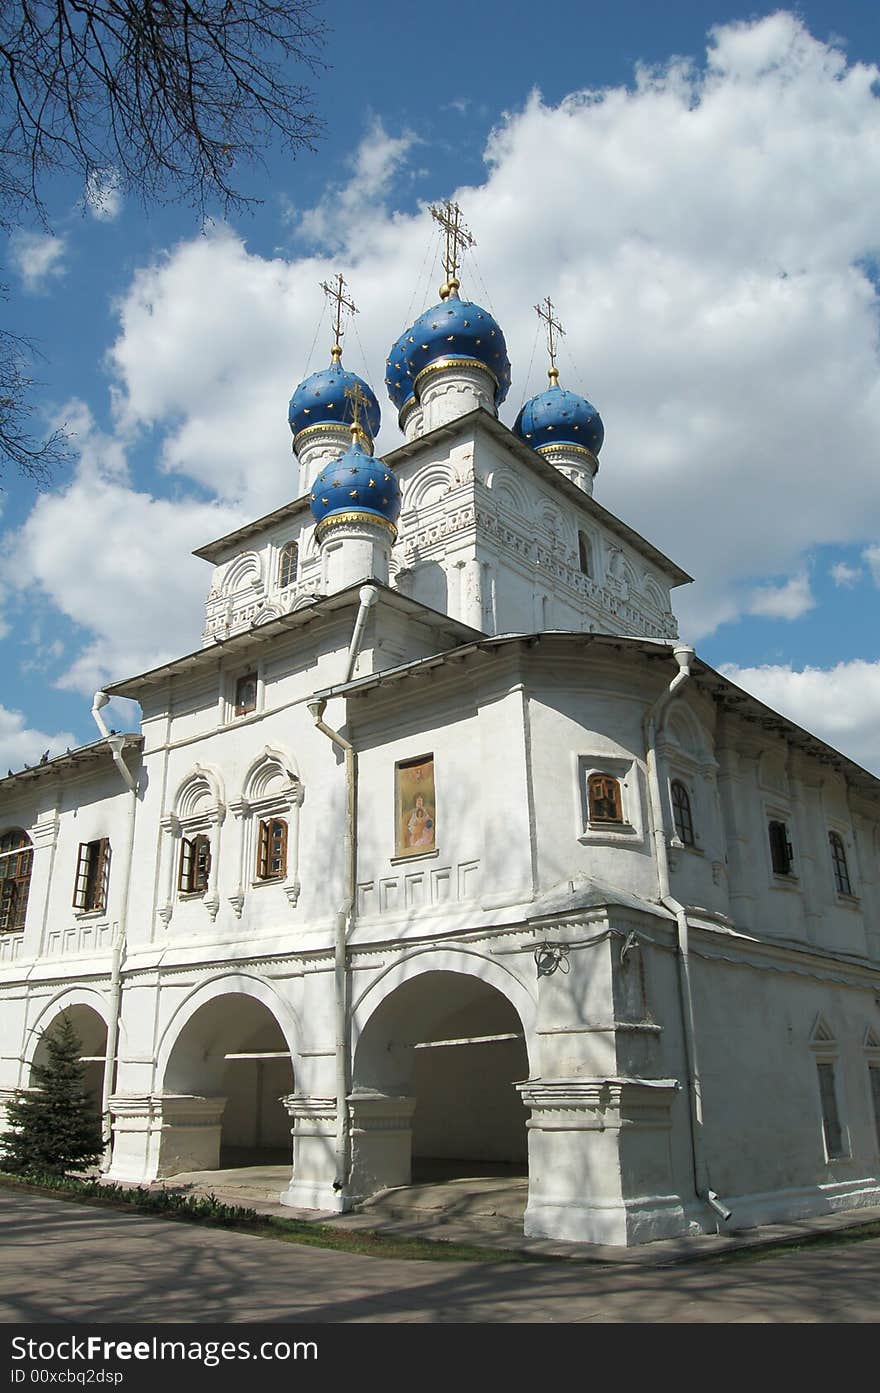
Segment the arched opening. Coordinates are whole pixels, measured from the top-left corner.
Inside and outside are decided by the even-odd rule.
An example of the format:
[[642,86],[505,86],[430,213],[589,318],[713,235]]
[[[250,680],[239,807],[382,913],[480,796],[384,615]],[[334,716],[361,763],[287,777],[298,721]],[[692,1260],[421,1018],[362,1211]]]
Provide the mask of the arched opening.
[[34,1052],[32,1065],[44,1066],[48,1060],[47,1042],[59,1025],[62,1017],[66,1015],[80,1042],[81,1048],[80,1057],[84,1064],[84,1085],[92,1114],[96,1120],[100,1120],[107,1039],[107,1027],[105,1021],[93,1007],[81,1003],[68,1006],[59,1011],[45,1029],[41,1031]]
[[213,998],[197,1010],[184,1025],[173,1046],[164,1072],[163,1094],[216,1100],[220,1114],[219,1124],[203,1130],[201,1153],[192,1169],[222,1169],[289,1164],[291,1154],[290,1119],[280,1099],[294,1090],[294,1078],[289,1046],[278,1023],[267,1005],[242,993],[228,993]]
[[522,1022],[516,1009],[500,991],[476,977],[453,971],[428,971],[396,988],[378,1007],[365,1025],[355,1054],[354,1093],[413,1099],[410,1178],[413,1183],[465,1176],[496,1175],[527,1176],[526,1111],[513,1084],[528,1077],[529,1069]]

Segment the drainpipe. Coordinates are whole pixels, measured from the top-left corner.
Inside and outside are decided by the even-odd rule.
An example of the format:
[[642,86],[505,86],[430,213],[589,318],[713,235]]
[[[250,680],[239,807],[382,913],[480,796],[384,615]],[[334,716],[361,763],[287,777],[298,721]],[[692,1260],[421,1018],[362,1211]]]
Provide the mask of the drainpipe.
[[128,806],[125,852],[123,867],[122,895],[117,932],[112,949],[111,964],[109,1017],[101,1105],[102,1129],[107,1141],[107,1157],[112,1143],[112,1124],[109,1101],[114,1090],[122,993],[122,968],[126,945],[127,917],[137,802],[137,782],[122,757],[124,737],[110,732],[101,714],[101,709],[111,700],[106,693],[100,690],[95,693],[92,708],[92,715],[100,732],[107,742],[114,762],[132,796]]
[[343,752],[346,794],[344,846],[344,896],[337,913],[334,950],[336,1093],[336,1172],[333,1189],[344,1196],[348,1182],[350,1121],[348,1099],[349,1068],[348,1051],[347,950],[347,935],[354,916],[356,866],[356,818],[357,772],[356,753],[352,744],[323,721],[326,701],[320,700],[307,703],[317,729]]
[[695,653],[692,647],[680,644],[672,651],[679,669],[667,688],[649,709],[644,718],[646,761],[652,831],[661,903],[674,914],[676,920],[680,995],[688,1075],[691,1148],[695,1192],[713,1211],[726,1221],[731,1217],[731,1212],[710,1186],[703,1144],[702,1086],[698,1056],[689,951],[689,926],[685,907],[671,895],[668,851],[658,768],[656,744],[668,706],[690,676]]
[[379,598],[379,590],[373,585],[363,585],[359,591],[360,605],[348,652],[348,659],[346,673],[344,681],[349,682],[352,678],[362,642],[364,630],[369,611],[377,602]]

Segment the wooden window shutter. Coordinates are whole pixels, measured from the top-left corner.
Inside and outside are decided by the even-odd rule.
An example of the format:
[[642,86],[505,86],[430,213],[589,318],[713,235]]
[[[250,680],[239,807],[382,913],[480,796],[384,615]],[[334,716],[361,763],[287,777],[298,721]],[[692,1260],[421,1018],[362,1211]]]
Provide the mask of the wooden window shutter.
[[207,835],[201,834],[196,836],[191,844],[192,852],[191,889],[200,892],[207,891],[211,864],[210,840]]
[[74,908],[85,909],[87,900],[87,891],[89,876],[90,854],[90,844],[82,842],[79,846],[72,904]]
[[268,878],[270,835],[270,823],[262,820],[259,825],[258,854],[257,874],[259,879],[264,879]]
[[95,890],[95,902],[89,907],[102,912],[107,907],[108,897],[111,850],[109,840],[105,838],[94,844],[97,861],[94,880]]
[[192,887],[193,842],[184,837],[181,841],[178,881],[178,892],[185,893],[190,891]]
[[589,777],[588,788],[589,819],[595,822],[622,822],[620,787],[618,780],[610,776],[594,774]]

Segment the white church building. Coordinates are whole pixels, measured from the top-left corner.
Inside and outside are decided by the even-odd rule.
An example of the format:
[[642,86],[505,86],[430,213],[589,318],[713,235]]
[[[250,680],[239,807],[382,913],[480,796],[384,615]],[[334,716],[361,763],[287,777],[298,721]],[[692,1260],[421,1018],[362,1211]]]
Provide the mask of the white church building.
[[[449,259],[440,301],[403,333],[389,354],[386,379],[402,442],[381,460],[372,454],[380,407],[371,389],[341,364],[342,279],[331,364],[296,387],[289,416],[300,480],[295,500],[198,550],[211,570],[201,648],[95,694],[97,741],[0,780],[0,1100],[24,1086],[62,1012],[75,1024],[109,1137],[107,1176],[134,1183],[263,1158],[290,1163],[283,1204],[335,1212],[424,1174],[527,1173],[526,1234],[623,1245],[880,1204],[880,780],[721,677],[679,640],[671,593],[691,578],[593,497],[604,427],[593,405],[558,380],[550,302],[550,382],[508,429],[497,417],[511,380],[504,333],[491,315],[459,294],[457,209],[445,206]],[[144,712],[139,733],[110,733],[102,711],[110,697],[133,698]]]

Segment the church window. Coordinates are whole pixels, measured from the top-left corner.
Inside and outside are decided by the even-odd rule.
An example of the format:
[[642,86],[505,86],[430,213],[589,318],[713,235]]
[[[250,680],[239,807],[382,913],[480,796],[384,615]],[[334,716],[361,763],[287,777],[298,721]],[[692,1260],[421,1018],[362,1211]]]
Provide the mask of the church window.
[[198,834],[191,838],[182,837],[178,879],[178,890],[182,893],[204,893],[208,887],[211,861],[210,838],[204,834]]
[[620,782],[611,776],[595,773],[588,777],[588,806],[590,822],[619,823],[623,822]]
[[772,872],[779,875],[788,875],[792,874],[793,858],[793,851],[785,823],[778,820],[771,820],[768,825],[768,833],[771,857]]
[[829,841],[836,889],[840,895],[852,896],[852,890],[844,844],[840,835],[832,830],[829,834]]
[[868,1068],[875,1127],[878,1151],[880,1151],[880,1065],[870,1064]]
[[79,849],[72,906],[78,910],[103,912],[106,908],[111,854],[109,840],[104,838],[80,844]]
[[671,799],[675,832],[679,839],[684,845],[693,847],[695,843],[690,797],[684,784],[679,780],[674,780],[671,785]]
[[24,928],[33,857],[33,850],[28,836],[22,830],[16,829],[4,834],[0,839],[0,931],[16,931]]
[[817,1063],[826,1157],[830,1160],[846,1155],[843,1133],[838,1106],[834,1064],[829,1061]]
[[592,559],[592,548],[590,540],[588,536],[583,530],[578,530],[578,543],[579,563],[581,572],[586,576],[591,577],[593,572]]
[[257,879],[262,880],[282,879],[286,876],[287,854],[287,823],[281,818],[271,818],[259,822],[258,854],[257,861]]
[[235,716],[242,716],[254,711],[257,703],[257,672],[251,672],[239,678],[236,683],[235,692]]
[[279,587],[283,589],[294,583],[297,575],[298,559],[298,543],[289,541],[281,550],[279,558],[279,566],[278,581]]

